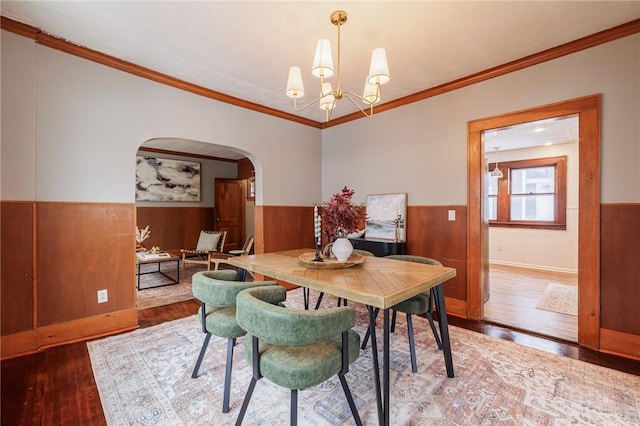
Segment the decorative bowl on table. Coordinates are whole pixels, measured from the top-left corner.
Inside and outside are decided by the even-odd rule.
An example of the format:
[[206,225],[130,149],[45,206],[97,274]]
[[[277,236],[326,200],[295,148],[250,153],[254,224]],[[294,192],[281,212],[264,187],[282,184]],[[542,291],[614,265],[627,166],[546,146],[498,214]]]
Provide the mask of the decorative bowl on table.
[[323,257],[323,261],[315,261],[315,252],[307,252],[309,253],[304,253],[299,256],[299,260],[308,268],[325,269],[334,269],[349,268],[360,264],[364,262],[365,256],[353,252],[346,261],[337,261],[339,260]]

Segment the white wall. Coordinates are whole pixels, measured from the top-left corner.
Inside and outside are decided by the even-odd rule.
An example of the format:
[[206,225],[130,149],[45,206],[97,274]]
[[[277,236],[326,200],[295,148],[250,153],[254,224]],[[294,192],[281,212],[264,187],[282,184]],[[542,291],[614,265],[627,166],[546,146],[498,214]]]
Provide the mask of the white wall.
[[[499,161],[509,161],[525,159],[567,156],[567,206],[566,230],[548,230],[542,229],[489,227],[489,261],[493,263],[572,273],[577,273],[578,261],[578,143],[556,145],[500,152]],[[493,163],[495,159],[495,153],[487,158]]]
[[142,142],[152,138],[177,137],[235,147],[247,153],[257,169],[257,205],[312,205],[347,185],[356,191],[356,201],[364,202],[367,193],[407,192],[409,205],[466,205],[467,121],[597,93],[603,93],[602,142],[602,202],[640,202],[640,70],[640,33],[625,38],[468,87],[363,119],[321,131],[301,125],[232,106],[158,84],[38,45],[31,40],[2,31],[2,198],[6,200],[41,200],[103,202],[134,202],[135,152]]
[[215,101],[143,79],[35,44],[32,40],[2,31],[2,198],[6,200],[72,201],[95,202],[135,202],[135,158],[138,147],[146,140],[165,137],[183,138],[235,147],[248,153],[256,168],[257,186],[256,205],[311,205],[321,197],[321,135],[319,130]]
[[323,169],[323,198],[327,199],[342,186],[347,185],[356,191],[355,201],[364,201],[367,193],[408,192],[408,205],[467,205],[467,125],[469,121],[599,93],[603,93],[602,136],[602,203],[640,202],[640,77],[640,33],[628,37],[448,93],[375,115],[370,119],[361,119],[323,131],[322,163]]
[[34,103],[36,86],[35,53],[35,44],[31,40],[1,31],[1,84],[0,88],[1,96],[0,177],[0,195],[3,200],[34,200],[36,191],[35,154],[36,131],[35,126],[35,107]]

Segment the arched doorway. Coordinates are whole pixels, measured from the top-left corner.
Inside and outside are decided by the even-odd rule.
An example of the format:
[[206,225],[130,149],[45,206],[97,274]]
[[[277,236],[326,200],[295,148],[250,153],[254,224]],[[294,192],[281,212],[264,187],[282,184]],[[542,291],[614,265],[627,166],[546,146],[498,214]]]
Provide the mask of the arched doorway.
[[579,206],[578,231],[579,235],[578,262],[578,279],[580,287],[578,299],[578,341],[581,345],[596,349],[599,345],[600,303],[600,230],[600,123],[601,95],[594,95],[530,109],[472,121],[468,123],[468,265],[467,292],[468,296],[467,313],[469,318],[479,320],[483,318],[483,299],[488,267],[488,225],[484,213],[484,186],[485,169],[482,131],[556,117],[577,114],[579,118]]
[[[254,216],[255,196],[250,196],[247,190],[249,179],[255,181],[254,165],[256,160],[248,153],[233,147],[179,138],[154,138],[146,141],[139,148],[133,161],[145,163],[150,161],[164,170],[154,169],[150,176],[144,175],[147,180],[154,179],[170,183],[165,191],[172,195],[159,198],[139,200],[136,192],[135,225],[141,229],[149,226],[151,233],[144,245],[148,249],[154,246],[159,247],[161,252],[170,254],[172,261],[166,260],[148,265],[144,264],[137,274],[138,283],[137,302],[138,309],[144,309],[169,300],[178,301],[193,297],[189,289],[182,291],[183,284],[189,280],[191,275],[207,265],[185,265],[180,261],[174,263],[173,258],[182,256],[180,249],[195,249],[201,231],[217,231],[220,227],[218,223],[219,211],[232,210],[222,208],[216,196],[216,181],[223,180],[235,182],[241,189],[233,200],[241,205],[232,211],[240,212],[237,217],[238,229],[233,239],[226,237],[223,250],[227,251],[241,247],[247,235],[255,235]],[[199,177],[197,182],[180,182],[180,172]],[[176,186],[179,191],[190,193],[189,199],[175,197],[172,191]],[[144,189],[151,185],[162,185],[154,182],[140,186]],[[138,167],[136,166],[136,187],[138,182]],[[159,295],[149,289],[162,290]],[[168,167],[169,162],[176,164],[172,168]],[[162,271],[167,274],[156,274]]]

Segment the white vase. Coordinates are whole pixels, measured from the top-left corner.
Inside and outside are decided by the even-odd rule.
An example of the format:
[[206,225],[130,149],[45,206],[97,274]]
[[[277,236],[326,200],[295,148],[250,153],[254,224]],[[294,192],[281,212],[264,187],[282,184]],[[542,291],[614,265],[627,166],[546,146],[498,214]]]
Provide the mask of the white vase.
[[335,240],[332,246],[333,253],[338,261],[346,261],[350,256],[353,251],[353,247],[350,241],[346,238],[339,238]]

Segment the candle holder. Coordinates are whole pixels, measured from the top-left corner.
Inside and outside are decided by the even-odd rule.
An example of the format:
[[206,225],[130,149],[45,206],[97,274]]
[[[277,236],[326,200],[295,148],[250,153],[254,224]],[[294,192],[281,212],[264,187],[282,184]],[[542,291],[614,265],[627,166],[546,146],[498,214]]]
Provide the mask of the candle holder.
[[321,244],[316,241],[315,256],[313,260],[315,262],[323,262],[323,260],[320,254],[321,252]]
[[399,233],[399,228],[401,223],[402,217],[402,215],[398,214],[396,219],[394,220],[395,226],[395,242],[399,242],[400,238]]

